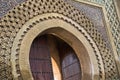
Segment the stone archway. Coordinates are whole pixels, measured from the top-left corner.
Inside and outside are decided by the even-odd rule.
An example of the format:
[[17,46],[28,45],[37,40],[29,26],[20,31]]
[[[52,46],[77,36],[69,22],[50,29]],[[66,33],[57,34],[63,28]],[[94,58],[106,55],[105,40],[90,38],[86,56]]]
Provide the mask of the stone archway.
[[[80,12],[72,6],[65,2],[61,0],[37,0],[29,0],[24,3],[16,7],[12,10],[4,17],[0,20],[1,39],[2,43],[0,43],[1,47],[1,65],[5,65],[1,68],[5,69],[1,72],[4,79],[12,79],[21,80],[23,79],[28,80],[32,79],[30,69],[29,71],[29,66],[28,55],[30,46],[34,38],[38,35],[45,31],[50,29],[51,28],[56,28],[56,30],[52,30],[55,35],[56,33],[59,37],[63,38],[64,36],[64,40],[70,40],[68,37],[61,33],[67,33],[65,32],[72,33],[74,40],[73,38],[71,42],[67,42],[70,44],[75,40],[82,44],[85,47],[88,57],[90,60],[91,65],[89,66],[93,65],[91,75],[92,75],[91,79],[103,79],[101,80],[108,79],[117,79],[118,77],[118,73],[117,68],[113,54],[110,51],[106,46],[104,41],[99,33],[95,28],[91,21],[82,13]],[[74,47],[72,44],[73,48],[77,49],[79,48]],[[87,71],[85,75],[90,72],[88,71]],[[64,32],[60,32],[59,30],[63,31]],[[88,76],[90,76],[89,73]],[[51,29],[50,32],[51,34]],[[4,66],[9,66],[7,67]]]
[[[95,49],[92,49],[91,45],[89,43],[84,35],[85,35],[90,38],[90,37],[83,28],[78,25],[78,24],[73,21],[72,21],[74,25],[79,26],[79,29],[81,29],[83,33],[79,32],[74,26],[67,22],[56,18],[56,19],[49,19],[39,23],[29,29],[28,32],[25,33],[25,36],[24,34],[24,30],[28,29],[29,25],[32,23],[36,22],[38,19],[43,18],[46,18],[52,16],[54,14],[54,16],[60,17],[60,16],[65,18],[69,21],[72,22],[69,19],[61,15],[55,13],[50,13],[52,14],[45,14],[44,13],[44,17],[43,16],[43,15],[37,16],[29,21],[30,22],[24,25],[24,26],[19,32],[13,46],[18,45],[16,44],[22,44],[20,45],[19,58],[19,64],[21,72],[21,76],[23,79],[27,79],[31,80],[32,78],[31,72],[29,64],[29,55],[30,47],[32,43],[32,42],[36,36],[44,34],[52,34],[57,36],[61,38],[65,41],[70,45],[71,45],[77,54],[82,64],[81,63],[82,68],[81,69],[83,73],[82,72],[82,76],[83,80],[88,79],[98,79],[99,77],[98,73],[99,73],[96,57],[94,50],[96,51],[99,56],[99,58],[101,58],[99,54],[99,50],[98,49],[91,38],[90,41],[93,42],[93,47],[94,45]],[[13,69],[13,74],[16,74],[14,75],[17,79],[16,69],[15,66]],[[18,64],[14,63],[15,59],[14,61],[15,58],[12,58],[13,66],[17,65]],[[18,36],[21,36],[24,35],[21,42],[18,41],[22,39]],[[15,51],[17,47],[15,47],[14,46],[13,51]],[[104,73],[104,69],[102,67],[102,69]],[[12,55],[13,57],[16,55]],[[102,62],[100,63],[103,64]],[[100,65],[102,66],[104,65]]]

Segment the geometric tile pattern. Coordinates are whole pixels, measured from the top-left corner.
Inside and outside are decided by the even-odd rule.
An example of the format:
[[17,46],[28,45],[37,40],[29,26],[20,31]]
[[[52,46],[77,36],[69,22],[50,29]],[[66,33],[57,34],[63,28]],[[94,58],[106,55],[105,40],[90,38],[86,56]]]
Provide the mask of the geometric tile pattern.
[[107,11],[107,15],[109,22],[111,30],[110,30],[112,34],[112,36],[114,39],[114,43],[116,47],[117,51],[117,52],[120,58],[120,21],[118,17],[116,9],[114,4],[114,0],[85,0],[88,1],[93,2],[99,4],[105,5],[106,11]]
[[[22,5],[20,5],[25,7],[25,9],[23,9],[20,7],[16,7],[15,9],[8,13],[8,15],[4,16],[0,21],[0,56],[0,64],[1,62],[0,70],[1,74],[0,75],[0,79],[8,80],[12,80],[11,70],[12,70],[10,62],[10,52],[12,45],[13,39],[14,41],[15,36],[23,24],[31,17],[33,17],[39,13],[40,15],[42,12],[42,10],[39,11],[41,12],[37,12],[36,11],[36,9],[41,9],[41,6],[40,8],[36,8],[36,3],[27,2],[29,3]],[[105,73],[106,80],[117,80],[119,79],[117,73],[117,69],[114,62],[114,58],[113,58],[112,54],[106,46],[105,42],[102,40],[101,36],[94,26],[93,25],[83,14],[78,12],[77,10],[72,7],[69,7],[68,4],[64,3],[64,1],[60,0],[45,0],[41,0],[42,5],[41,3],[40,5],[44,6],[43,9],[44,7],[43,11],[44,13],[48,11],[49,12],[50,12],[48,8],[52,8],[49,5],[52,4],[54,4],[51,2],[56,2],[57,6],[54,6],[55,9],[52,11],[56,11],[54,10],[59,8],[56,8],[58,5],[61,7],[58,7],[61,9],[56,12],[67,16],[71,18],[84,27],[84,28],[90,35],[96,43],[101,53],[103,60],[105,71],[106,75]],[[119,22],[116,15],[115,11],[113,11],[111,10],[115,10],[113,8],[115,7],[111,6],[113,7],[106,7],[106,9],[109,14],[108,14],[109,16],[108,17],[111,24],[112,25],[114,25],[114,27],[111,27],[111,30],[113,34],[115,44],[116,44],[118,50],[119,52],[119,41],[120,39],[118,38],[119,36]],[[23,1],[19,0],[0,0],[1,2],[0,4],[1,16],[3,15],[14,6]],[[100,1],[96,0],[100,3],[102,3],[106,4],[106,6],[113,5],[112,0],[109,1],[112,2],[108,4],[108,3],[101,0],[102,1],[98,0]],[[28,15],[33,12],[35,12],[37,13],[33,13],[34,14],[28,16]],[[60,3],[66,5],[68,6],[64,6],[60,5]],[[72,11],[73,9],[75,12],[74,14]],[[30,0],[34,2],[35,0]],[[114,12],[112,13],[110,13],[110,11]],[[67,14],[70,12],[72,14]],[[31,6],[33,7],[35,8],[31,8]],[[21,18],[23,15],[23,19]],[[36,0],[36,1],[37,2],[39,1]],[[48,3],[49,1],[50,1],[50,3]],[[60,2],[58,3],[56,1]],[[17,26],[17,27],[15,26],[16,24]],[[19,74],[21,73],[19,72],[18,72]],[[20,19],[20,24],[19,22]],[[50,4],[48,5],[46,4]],[[52,6],[54,5],[50,5]],[[43,4],[44,2],[44,5]],[[17,11],[14,11],[15,10]],[[27,13],[24,13],[25,12]],[[19,15],[20,14],[22,15]],[[117,19],[114,19],[115,18]],[[9,78],[11,79],[8,79]]]
[[18,4],[23,2],[27,0],[0,0],[0,18],[3,16],[11,9],[15,6],[18,5]]
[[[98,4],[102,4],[103,6],[103,3],[106,7],[106,10],[108,14],[107,13],[109,21],[110,22],[111,32],[113,36],[115,45],[116,45],[117,51],[119,56],[120,54],[119,55],[120,51],[120,21],[118,19],[114,5],[114,4],[113,0],[106,1],[102,0],[85,0],[88,1],[93,2]],[[0,18],[3,16],[10,10],[15,6],[21,3],[27,1],[25,0],[0,0]],[[105,28],[101,28],[101,27],[105,27],[104,23],[99,24],[100,22],[98,23],[96,23],[95,22],[100,20],[101,19],[97,20],[96,20],[97,18],[93,19],[90,17],[91,20],[95,20],[93,22],[96,24],[93,25],[96,25],[98,30],[101,34],[103,34],[102,36],[104,39],[108,44],[107,46],[110,47],[108,37],[107,37]],[[91,6],[80,3],[76,3],[75,1],[69,0],[64,0],[69,2],[71,2],[69,3],[73,2],[72,4],[79,9],[85,13],[85,12],[90,10],[86,9],[88,10],[84,9],[88,6],[90,7]],[[98,13],[97,16],[95,17],[100,16],[99,18],[103,15],[100,10],[99,8],[99,12],[101,13]],[[96,14],[96,11],[97,10],[92,10],[95,14]],[[90,14],[86,14],[86,16],[88,15],[89,18],[89,15]],[[99,16],[98,14],[102,14],[100,15]],[[100,26],[100,30],[99,28]]]
[[106,23],[104,19],[104,16],[102,8],[95,6],[86,4],[86,3],[79,2],[74,0],[64,0],[67,2],[72,5],[81,12],[82,12],[92,21],[94,25],[101,35],[104,40],[105,42],[106,40],[106,46],[112,50],[111,48],[110,41],[108,37],[107,31],[106,28],[106,26],[107,28]]

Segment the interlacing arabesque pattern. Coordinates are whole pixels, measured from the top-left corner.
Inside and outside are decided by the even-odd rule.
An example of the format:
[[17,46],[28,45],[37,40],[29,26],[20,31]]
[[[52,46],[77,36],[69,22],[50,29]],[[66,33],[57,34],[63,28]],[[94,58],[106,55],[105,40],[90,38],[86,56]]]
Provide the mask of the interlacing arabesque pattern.
[[[12,70],[10,62],[11,49],[14,39],[16,36],[16,35],[23,25],[30,19],[38,15],[44,14],[47,13],[56,13],[61,14],[67,17],[72,19],[72,20],[76,22],[84,28],[92,38],[96,44],[101,54],[100,54],[103,60],[105,72],[105,76],[106,80],[118,80],[118,73],[115,62],[113,55],[108,48],[107,48],[105,43],[101,37],[101,36],[95,28],[91,21],[87,19],[88,18],[84,16],[84,14],[75,9],[73,6],[71,6],[63,1],[64,0],[28,0],[28,1],[16,7],[12,10],[5,16],[0,21],[0,56],[1,65],[5,65],[3,66],[4,67],[0,66],[1,75],[0,73],[0,79],[11,80],[12,80],[12,76],[11,72]],[[19,64],[15,66],[17,67],[15,68],[19,69],[19,68]],[[100,75],[101,78],[102,71],[100,71],[99,76]],[[22,78],[20,75],[19,80],[23,79]],[[18,72],[16,73],[20,74],[20,71],[18,70]],[[15,56],[18,57],[19,55],[19,54]],[[18,51],[19,53],[19,49],[15,51]],[[20,45],[19,43],[18,48]],[[99,68],[100,70],[100,67]]]

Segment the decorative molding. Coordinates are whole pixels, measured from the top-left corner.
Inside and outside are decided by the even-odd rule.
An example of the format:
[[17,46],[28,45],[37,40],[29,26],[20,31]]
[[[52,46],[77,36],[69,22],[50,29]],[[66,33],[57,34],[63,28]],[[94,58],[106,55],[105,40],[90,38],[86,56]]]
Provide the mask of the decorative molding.
[[[111,51],[106,47],[106,43],[102,38],[100,34],[95,28],[92,22],[82,13],[76,9],[72,6],[62,0],[44,0],[39,1],[35,0],[29,0],[24,3],[19,5],[12,10],[7,13],[7,15],[3,17],[0,21],[0,41],[3,43],[0,43],[1,54],[0,55],[1,62],[4,62],[0,65],[5,65],[5,66],[9,65],[9,71],[7,71],[8,69],[4,67],[1,67],[1,71],[3,68],[4,70],[0,72],[2,76],[0,76],[2,79],[6,79],[10,78],[11,79],[13,78],[11,72],[12,74],[12,70],[13,66],[11,66],[11,54],[15,54],[11,52],[11,48],[13,47],[13,42],[16,37],[16,36],[23,26],[27,22],[31,19],[39,15],[45,14],[48,13],[55,13],[60,14],[67,17],[68,18],[80,25],[87,33],[92,38],[94,42],[97,46],[99,50],[102,60],[104,68],[104,72],[105,74],[102,73],[100,69],[101,67],[99,69],[99,77],[102,78],[104,77],[101,75],[106,75],[104,76],[106,80],[115,79],[115,80],[119,79],[118,70],[116,64],[115,59]],[[19,66],[21,65],[16,65],[18,75],[19,74],[22,72],[19,70]],[[36,23],[39,23],[41,22],[37,21],[34,24],[33,22],[31,26],[28,27],[34,27],[32,26],[37,24]],[[19,53],[19,49],[20,44],[19,44],[15,46],[19,48],[15,50]],[[16,60],[17,63],[19,63],[19,55],[15,55],[18,57]],[[30,29],[28,28],[23,32],[25,33]],[[21,76],[17,78],[20,80],[22,80],[22,76]],[[45,19],[41,19],[40,21],[47,20],[47,18],[43,18]],[[80,32],[79,27],[76,27],[73,23],[73,27],[74,25]],[[67,19],[62,19],[66,22],[67,22]],[[20,36],[23,37],[24,37],[24,35]],[[48,18],[52,19],[51,17]],[[53,18],[55,18],[54,15]],[[69,21],[68,22],[69,24]],[[21,39],[20,40],[21,42]]]
[[[104,71],[102,59],[97,48],[95,43],[94,42],[84,29],[77,24],[73,21],[72,20],[67,18],[68,17],[63,16],[60,14],[52,13],[50,13],[46,14],[34,17],[35,18],[30,19],[30,21],[29,21],[25,24],[23,25],[22,29],[21,29],[16,37],[13,47],[12,52],[16,53],[17,54],[12,54],[13,59],[12,57],[12,59],[13,65],[15,69],[13,69],[18,71],[14,71],[12,72],[16,75],[15,76],[23,77],[22,76],[21,74],[17,74],[16,72],[20,72],[20,67],[18,70],[18,66],[16,69],[15,65],[21,65],[15,62],[17,59],[17,61],[21,62],[22,60],[19,61],[20,56],[18,59],[16,56],[16,55],[19,56],[20,54],[19,50],[20,51],[24,52],[24,51],[27,49],[23,50],[24,49],[20,50],[21,45],[21,41],[23,43],[22,41],[27,33],[37,25],[41,26],[43,26],[39,24],[41,24],[46,21],[49,20],[47,21],[51,20],[55,20],[56,22],[55,24],[54,23],[51,23],[55,25],[58,26],[59,23],[59,22],[57,22],[57,21],[61,20],[67,23],[68,24],[69,24],[75,27],[78,31],[79,32],[81,32],[86,38],[89,42],[89,43],[93,49],[94,51],[94,54],[96,57],[97,58],[92,60],[93,66],[95,69],[95,67],[98,68],[94,70],[94,68],[93,71],[96,71],[92,73],[94,73],[94,76],[97,70],[99,70],[99,78],[102,78],[100,79],[104,80],[104,73],[105,75]],[[93,58],[92,54],[93,52],[91,53],[88,52],[89,56],[91,56],[90,60],[91,59]],[[31,31],[31,35],[34,35],[35,38],[36,36],[34,31],[34,29],[32,33]],[[39,32],[41,32],[43,28],[44,27],[40,27],[41,31],[39,29]],[[48,23],[45,24],[49,24],[50,27],[49,28],[55,27],[53,26],[52,26]],[[26,62],[23,58],[24,63],[25,61],[27,65],[27,62],[29,63],[29,61],[28,61]],[[70,29],[70,28],[66,26],[63,26],[68,28],[69,31]],[[94,63],[94,61],[96,61],[97,59],[97,63],[98,64]],[[29,42],[29,45],[31,45],[31,42]],[[16,45],[18,45],[19,43],[19,46],[16,47]],[[61,25],[62,27],[63,23],[61,24],[60,22]],[[37,28],[35,31],[37,31],[38,27]],[[95,78],[96,80],[97,75]],[[24,41],[25,43],[27,42],[25,41]],[[97,64],[98,65],[99,66],[96,66]],[[30,70],[27,71],[30,72]],[[29,39],[31,38],[30,36]],[[95,66],[94,64],[96,64],[96,65]],[[57,23],[58,23],[57,25],[56,23]],[[78,36],[77,34],[76,36]],[[85,41],[84,39],[83,41]],[[14,58],[15,56],[16,58]],[[27,66],[29,66],[28,64]],[[32,34],[33,33],[35,34]],[[29,70],[29,67],[28,68]]]
[[[107,40],[107,44],[108,44],[113,47],[109,47],[107,46],[107,47],[110,48],[113,53],[113,55],[115,58],[118,67],[119,75],[120,75],[120,67],[119,66],[120,66],[119,52],[117,52],[117,48],[116,45],[114,44],[114,38],[113,35],[112,35],[113,33],[111,32],[111,28],[110,27],[111,26],[108,18],[109,16],[107,16],[107,11],[106,11],[106,4],[104,4],[104,1],[102,2],[102,0],[99,0],[100,2],[97,2],[97,1],[93,1],[91,0],[91,1],[87,1],[88,0],[82,1],[82,0],[74,0],[77,1],[78,3],[83,3],[83,4],[86,4],[92,6],[93,7],[94,6],[94,7],[97,7],[100,8],[103,14],[104,29],[105,31],[103,31],[103,32],[101,31],[102,33],[101,34],[103,33],[103,34],[105,34],[104,32],[106,32],[106,36],[103,36],[108,38],[108,40],[106,39],[106,40],[104,39],[106,41]],[[110,7],[110,6],[107,6],[107,7]],[[119,36],[116,39],[118,38],[119,39]],[[100,2],[102,2],[101,4]],[[119,31],[119,29],[118,30]],[[111,1],[112,1],[112,0]],[[114,1],[115,2],[115,1]],[[113,5],[113,4],[112,4]],[[114,8],[115,9],[115,8]],[[113,15],[112,15],[113,16]],[[117,16],[117,15],[116,15]],[[113,22],[114,22],[114,21]],[[94,22],[93,22],[94,23]],[[119,41],[118,42],[119,42]],[[119,45],[119,44],[118,45]]]
[[[116,50],[118,55],[119,55],[120,51],[120,45],[119,47],[120,43],[120,38],[118,37],[120,37],[119,33],[120,35],[119,27],[120,25],[119,14],[117,14],[117,11],[115,6],[117,1],[113,0],[108,1],[100,0],[84,0],[86,1],[82,0],[74,0],[76,1],[80,1],[80,2],[94,5],[98,7],[101,6],[105,6],[107,12],[107,16],[111,27],[110,26],[110,31],[112,34],[113,39],[115,47],[116,47],[115,50]],[[25,0],[6,0],[8,1],[1,0],[0,3],[0,17],[4,16],[5,14],[15,6],[21,3],[27,1]]]
[[[116,48],[115,49],[117,52],[119,58],[120,56],[120,25],[119,14],[117,14],[117,9],[116,11],[115,2],[116,4],[117,0],[108,0],[110,1],[104,0],[84,0],[87,1],[98,4],[103,5],[105,6],[105,10],[107,15],[109,26],[110,24],[110,32],[112,35],[113,41]],[[120,60],[118,61],[119,63],[120,61]]]

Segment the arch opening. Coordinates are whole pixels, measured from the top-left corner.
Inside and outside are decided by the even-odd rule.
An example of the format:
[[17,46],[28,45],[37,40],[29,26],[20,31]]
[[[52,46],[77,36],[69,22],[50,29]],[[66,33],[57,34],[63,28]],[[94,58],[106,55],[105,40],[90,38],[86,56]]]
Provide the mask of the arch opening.
[[48,35],[43,35],[36,38],[34,40],[31,46],[29,58],[30,64],[32,75],[34,80],[69,80],[73,79],[77,80],[81,80],[81,76],[82,72],[81,73],[81,68],[78,57],[76,55],[73,49],[65,42],[61,39],[55,36],[51,35],[46,34]]
[[[17,68],[13,65],[13,73],[15,78],[18,79],[18,76],[22,76],[21,77],[26,80],[28,80],[26,79],[33,80],[33,75],[32,77],[31,70],[29,61],[29,57],[30,47],[33,41],[36,37],[41,36],[45,34],[51,34],[58,37],[64,41],[70,46],[71,46],[74,51],[75,51],[76,55],[78,58],[80,62],[82,74],[81,75],[83,80],[90,79],[88,80],[98,79],[99,77],[100,76],[95,74],[99,74],[97,66],[98,68],[97,62],[95,58],[95,54],[94,51],[84,35],[85,35],[93,42],[89,35],[84,31],[84,29],[75,23],[73,22],[75,25],[79,26],[79,27],[82,31],[82,32],[77,29],[72,25],[62,20],[57,19],[53,19],[51,20],[46,20],[42,22],[38,23],[33,27],[29,30],[28,31],[23,37],[21,42],[19,43],[19,40],[21,40],[21,37],[18,37],[24,34],[24,29],[26,29],[27,30],[29,26],[28,27],[28,23],[30,24],[35,20],[29,20],[31,21],[27,22],[19,32],[15,40],[14,45],[15,46],[18,44],[21,44],[19,54],[19,63],[20,67],[19,69],[21,73],[20,75],[18,73],[16,73]],[[16,48],[16,47],[13,47],[12,50],[13,54],[15,52]],[[14,63],[17,64],[14,60],[17,58],[13,58],[12,60],[13,62],[11,63],[14,64]],[[42,16],[37,16],[39,17],[33,18],[36,20],[40,18]],[[99,53],[97,48],[95,44],[92,45],[95,46],[96,51]],[[44,17],[49,16],[45,14]],[[61,15],[55,14],[59,16]],[[65,18],[67,19],[66,16]],[[16,55],[12,56],[13,57]]]

